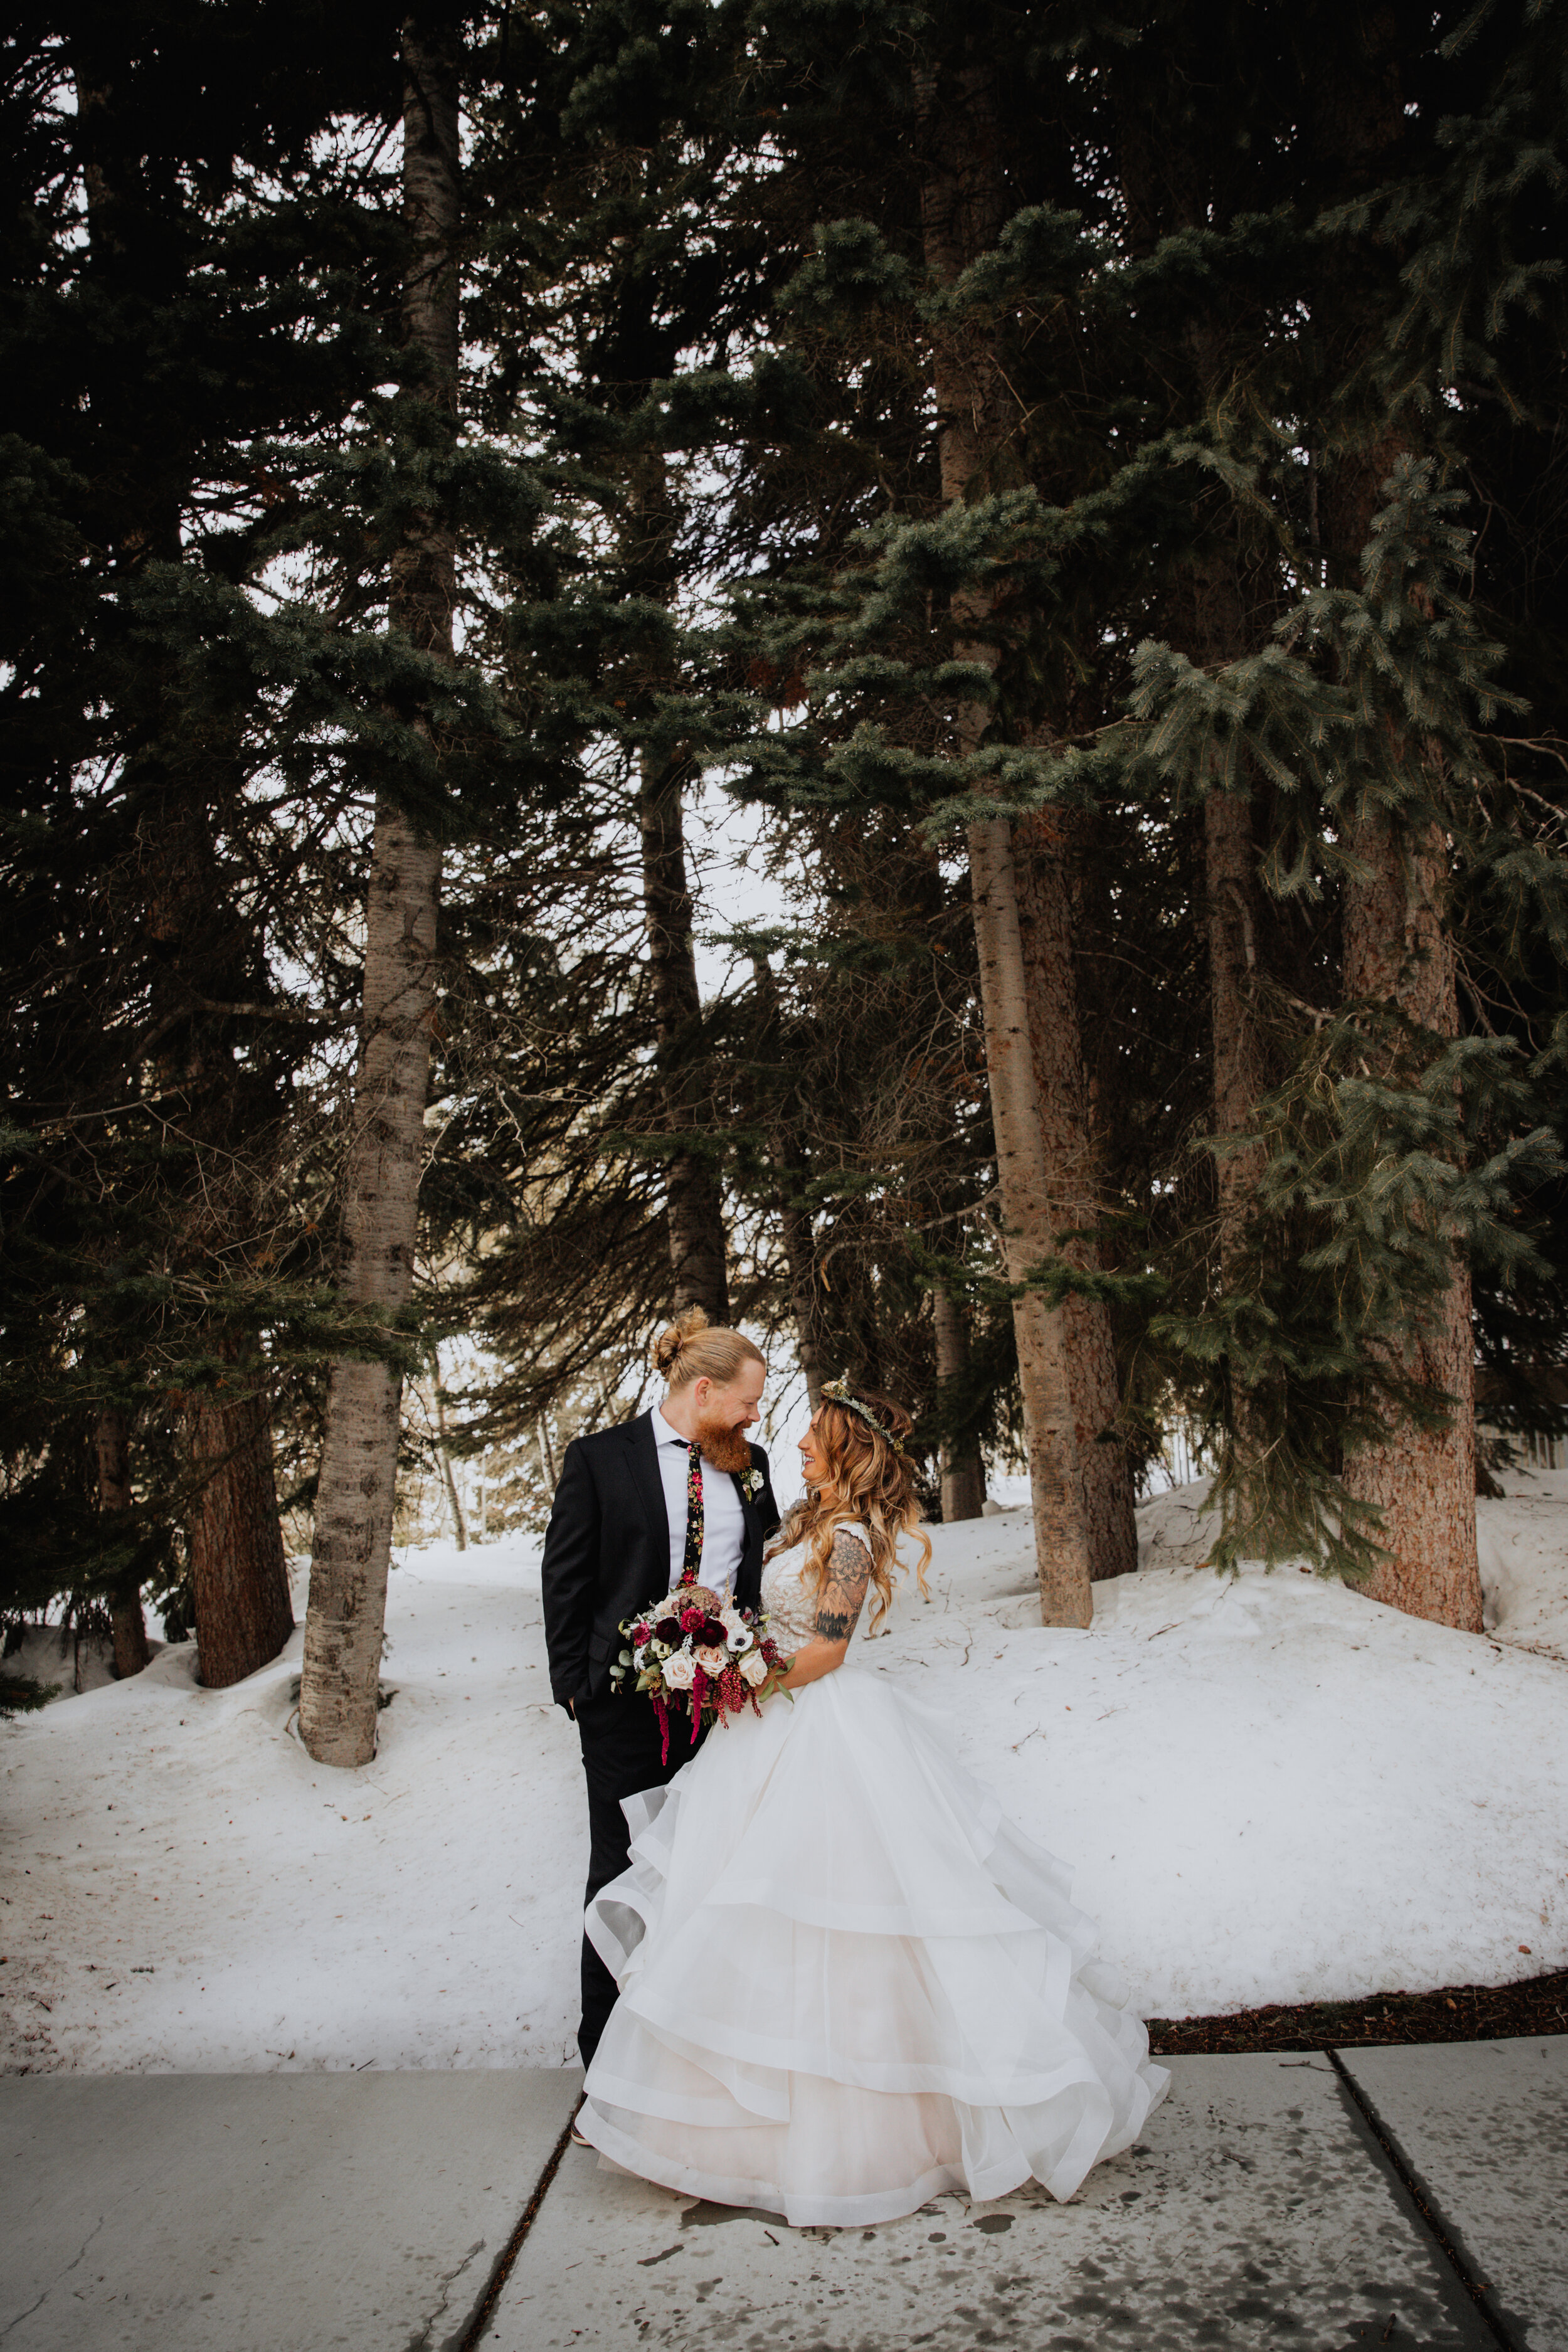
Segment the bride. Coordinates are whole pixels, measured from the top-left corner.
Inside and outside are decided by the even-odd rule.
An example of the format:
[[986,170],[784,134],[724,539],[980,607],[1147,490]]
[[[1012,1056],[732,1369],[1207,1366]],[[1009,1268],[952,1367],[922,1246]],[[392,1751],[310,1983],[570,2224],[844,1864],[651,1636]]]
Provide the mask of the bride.
[[1095,2162],[1130,2146],[1167,2086],[1142,2025],[1091,1958],[1095,1928],[1068,1901],[1068,1873],[1005,1820],[994,1797],[955,1762],[940,1719],[884,1676],[851,1662],[864,1619],[873,1629],[890,1601],[900,1534],[918,1544],[921,1587],[931,1546],[917,1523],[901,1407],[847,1381],[829,1383],[801,1448],[808,1494],[789,1513],[763,1578],[762,1602],[779,1649],[792,1657],[783,1696],[717,1727],[669,1783],[629,1799],[630,1865],[590,1902],[585,1930],[620,1989],[586,2078],[580,2133],[616,2164],[683,2194],[778,2213],[796,2226],[891,2221],[945,2190],[994,2200],[1034,2175],[1058,2199],[1070,2198]]

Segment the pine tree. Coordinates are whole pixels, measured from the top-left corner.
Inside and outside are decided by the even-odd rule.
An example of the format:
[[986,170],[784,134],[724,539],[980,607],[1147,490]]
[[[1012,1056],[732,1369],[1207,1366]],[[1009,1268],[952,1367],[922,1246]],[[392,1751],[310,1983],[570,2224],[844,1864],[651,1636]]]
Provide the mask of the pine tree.
[[[439,846],[404,800],[390,792],[377,799],[367,898],[363,1035],[344,1206],[342,1292],[350,1302],[395,1318],[410,1302],[435,989]],[[457,429],[458,357],[458,33],[449,15],[409,17],[403,31],[403,184],[410,247],[405,275],[404,331],[416,374],[405,426],[406,463],[437,479],[422,499],[411,481],[408,516],[391,564],[390,624],[426,667],[423,694],[405,723],[437,757],[438,672],[452,660],[458,533],[441,508],[440,467]],[[397,1465],[401,1370],[392,1359],[342,1357],[333,1364],[323,1438],[300,1706],[300,1736],[315,1759],[346,1767],[366,1762],[375,1751],[380,1667]]]
[[[565,477],[575,471],[586,529],[602,551],[577,571],[557,625],[574,633],[584,706],[595,705],[600,729],[581,755],[620,782],[639,855],[658,1111],[650,1094],[645,1150],[662,1171],[673,1299],[729,1321],[722,1120],[697,974],[686,809],[710,728],[710,663],[696,611],[703,554],[689,488],[688,423],[663,395],[668,380],[710,364],[755,300],[744,285],[755,257],[738,261],[725,236],[728,80],[735,34],[727,13],[688,5],[672,10],[616,3],[579,11],[537,63],[529,92],[501,92],[487,113],[479,166],[490,201],[527,230],[492,257],[485,280],[484,319],[495,349],[489,413],[518,431],[526,414],[506,415],[521,400]],[[550,318],[543,354],[520,348],[519,315]]]
[[[918,773],[949,824],[958,818],[961,782],[994,805],[999,764],[1009,759],[1015,791],[1031,765],[1006,747],[1026,742],[1033,714],[995,725],[995,704],[1012,701],[1025,576],[1003,570],[1029,499],[1018,498],[1021,440],[987,271],[1017,199],[1009,173],[1024,144],[999,118],[1007,30],[1001,17],[941,27],[911,78],[894,44],[879,63],[889,82],[902,83],[880,152],[859,169],[858,187],[881,218],[818,228],[816,255],[790,291],[797,346],[806,351],[825,331],[872,382],[896,317],[927,359],[937,412],[927,476],[911,505],[921,522],[888,547],[877,584],[855,623],[847,570],[837,588],[837,639],[823,630],[811,647],[846,712],[861,687],[890,743],[899,677],[951,713],[944,742],[928,745],[910,707],[920,754],[904,761],[843,756],[828,789],[900,798]],[[1033,1057],[1010,814],[972,815],[967,835],[993,1109],[1010,1244],[1046,1606],[1082,1620],[1091,1568],[1063,1302],[1035,1283],[1035,1268],[1056,1255]],[[922,676],[889,633],[895,609],[906,622],[933,590],[942,602],[943,669],[931,654]],[[801,152],[816,130],[827,67],[802,62]],[[1131,1494],[1124,1479],[1105,1521],[1116,1521],[1116,1567],[1126,1565]],[[784,768],[773,750],[758,759],[757,784],[779,793]],[[939,535],[926,519],[946,502],[953,528]],[[859,54],[833,63],[847,80],[863,66]],[[812,189],[823,179],[823,156],[809,153]],[[888,371],[909,367],[909,341]],[[873,646],[896,656],[879,670]],[[1091,1409],[1083,1417],[1102,1430],[1105,1414]],[[998,590],[1016,603],[1001,620]]]
[[342,185],[311,152],[330,119],[373,100],[353,42],[309,44],[309,67],[284,68],[258,29],[185,13],[94,10],[31,15],[9,54],[10,165],[31,234],[12,247],[5,309],[12,479],[19,492],[5,605],[13,710],[6,764],[13,1173],[7,1229],[14,1515],[37,1533],[27,1596],[105,1590],[123,1664],[142,1655],[139,1586],[170,1592],[182,1519],[205,1679],[231,1681],[273,1654],[290,1623],[268,1433],[276,1371],[261,1341],[262,1234],[289,1080],[311,1036],[267,968],[268,881],[252,859],[269,825],[252,787],[273,746],[266,679],[293,632],[271,629],[247,594],[268,560],[256,437],[295,428],[361,383],[366,338],[323,302],[323,279],[363,262],[366,240],[346,234]]
[[[1221,1471],[1222,1557],[1299,1542],[1365,1574],[1376,1595],[1456,1624],[1479,1624],[1473,1514],[1471,1267],[1521,1270],[1519,1194],[1544,1171],[1530,1130],[1531,1087],[1503,1079],[1495,1042],[1465,1035],[1455,990],[1455,946],[1467,866],[1486,855],[1483,776],[1496,654],[1456,584],[1467,543],[1412,440],[1444,454],[1434,405],[1416,434],[1415,392],[1429,402],[1448,364],[1440,336],[1419,342],[1398,285],[1436,286],[1455,225],[1433,216],[1478,184],[1473,155],[1450,174],[1410,126],[1438,109],[1430,80],[1443,52],[1417,48],[1402,66],[1392,24],[1380,19],[1334,45],[1334,70],[1314,88],[1311,148],[1339,205],[1325,216],[1309,278],[1314,330],[1295,341],[1293,404],[1314,444],[1307,511],[1279,500],[1279,544],[1307,590],[1268,655],[1225,668],[1203,730],[1223,772],[1270,773],[1290,800],[1267,868],[1285,893],[1329,884],[1341,901],[1346,1012],[1331,1019],[1273,980],[1273,1019],[1296,1070],[1252,1124],[1268,1140],[1244,1250],[1252,1265],[1215,1319],[1268,1400],[1268,1454],[1245,1465],[1228,1436]],[[1375,180],[1394,173],[1381,200],[1398,235],[1367,237]],[[1194,723],[1201,689],[1165,672]],[[1300,1218],[1308,1209],[1339,1224],[1337,1239]],[[1426,248],[1407,241],[1416,222],[1432,238]],[[1307,814],[1321,793],[1321,829]]]
[[[845,1365],[908,1396],[954,1515],[979,1507],[980,1448],[1027,1441],[1061,1607],[1131,1560],[1131,1476],[1174,1412],[1196,1422],[1216,1465],[1217,1560],[1310,1553],[1403,1606],[1475,1622],[1468,1390],[1476,1345],[1524,1428],[1563,1349],[1563,635],[1551,559],[1561,400],[1562,14],[1556,7],[1279,16],[1166,4],[1125,26],[1046,9],[604,7],[507,18],[463,54],[475,142],[460,215],[439,139],[437,268],[375,159],[400,47],[394,19],[324,33],[271,0],[257,25],[201,11],[39,13],[7,55],[4,569],[7,1107],[4,1399],[10,1614],[58,1596],[139,1658],[143,1594],[199,1617],[204,1672],[242,1674],[280,1639],[277,1479],[305,1502],[332,1366],[308,1712],[368,1754],[403,1378],[446,1332],[479,1330],[502,1370],[403,1451],[510,1447],[514,1508],[532,1509],[574,1426],[625,1407],[670,1288],[796,1346],[808,1392]],[[700,1003],[689,807],[705,769],[767,809],[778,920],[731,937],[737,979]],[[353,1390],[374,1496],[345,1486],[342,1399]],[[456,255],[476,368],[457,407]],[[365,881],[392,933],[359,951]]]

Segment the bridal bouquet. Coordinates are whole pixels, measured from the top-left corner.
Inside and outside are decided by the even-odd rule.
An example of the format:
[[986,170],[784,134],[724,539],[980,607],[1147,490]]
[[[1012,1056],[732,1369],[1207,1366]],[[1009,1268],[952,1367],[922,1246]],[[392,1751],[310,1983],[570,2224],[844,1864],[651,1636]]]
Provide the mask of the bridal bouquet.
[[659,1718],[662,1744],[661,1762],[668,1762],[672,1717],[687,1713],[692,1746],[705,1719],[721,1721],[750,1706],[760,1714],[760,1700],[777,1687],[789,1664],[766,1633],[766,1620],[756,1612],[722,1601],[710,1589],[696,1583],[676,1587],[666,1598],[620,1625],[626,1646],[609,1670],[612,1687],[647,1695]]

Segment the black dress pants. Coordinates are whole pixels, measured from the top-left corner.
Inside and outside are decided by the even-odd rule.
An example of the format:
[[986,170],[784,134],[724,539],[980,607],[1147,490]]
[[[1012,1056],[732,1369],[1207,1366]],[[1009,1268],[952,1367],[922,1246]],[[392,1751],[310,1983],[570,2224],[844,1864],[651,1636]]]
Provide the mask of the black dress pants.
[[[606,1693],[578,1702],[576,1713],[589,1804],[590,1857],[584,1903],[627,1867],[630,1834],[621,1801],[642,1790],[666,1783],[693,1752],[684,1719],[671,1721],[668,1762],[660,1761],[661,1735],[655,1709],[645,1695]],[[584,1934],[582,1950],[582,2017],[578,2038],[584,2068],[591,2062],[618,1993],[614,1977]]]

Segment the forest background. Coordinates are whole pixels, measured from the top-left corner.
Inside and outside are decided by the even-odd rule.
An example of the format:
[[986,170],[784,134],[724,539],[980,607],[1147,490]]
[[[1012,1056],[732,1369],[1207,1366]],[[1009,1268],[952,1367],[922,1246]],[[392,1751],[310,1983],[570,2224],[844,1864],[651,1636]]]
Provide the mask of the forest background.
[[[145,1663],[147,1612],[197,1637],[204,1682],[232,1683],[276,1654],[292,1629],[283,1522],[314,1525],[300,1731],[324,1761],[371,1755],[398,1472],[470,1453],[509,1465],[510,1510],[537,1518],[574,1433],[637,1408],[650,1331],[674,1305],[744,1325],[816,1394],[841,1369],[910,1403],[932,1515],[975,1515],[988,1463],[1027,1465],[1046,1622],[1089,1622],[1094,1581],[1135,1565],[1132,1501],[1170,1427],[1192,1428],[1215,1467],[1215,1561],[1305,1555],[1402,1609],[1477,1629],[1475,1393],[1501,1436],[1563,1427],[1565,783],[1563,325],[1568,53],[1563,6],[731,5],[389,8],[163,4],[17,9],[4,39],[3,797],[0,1618],[52,1614],[111,1633],[118,1673]],[[744,814],[745,887],[705,900],[689,833],[723,794]]]

